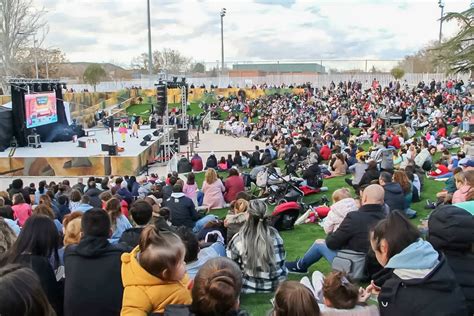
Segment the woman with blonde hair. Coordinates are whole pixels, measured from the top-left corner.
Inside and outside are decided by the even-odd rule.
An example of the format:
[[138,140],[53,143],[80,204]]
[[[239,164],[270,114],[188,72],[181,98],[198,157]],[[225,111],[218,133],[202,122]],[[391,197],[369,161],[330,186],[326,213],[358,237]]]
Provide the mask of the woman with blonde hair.
[[453,195],[452,202],[453,204],[463,202],[465,202],[473,189],[474,185],[474,170],[469,170],[456,174],[455,177],[457,190],[455,191]]
[[205,174],[205,180],[203,184],[202,190],[204,194],[203,205],[209,209],[223,208],[225,203],[224,199],[223,192],[225,192],[225,188],[221,180],[217,177],[217,173],[213,168],[209,168]]
[[82,234],[82,230],[81,226],[82,222],[82,217],[83,213],[79,211],[76,211],[65,216],[63,222],[63,232],[64,236],[63,241],[63,248],[59,249],[58,253],[61,265],[64,265],[64,252],[66,247],[70,245],[79,244]]
[[229,242],[232,238],[240,229],[244,224],[248,217],[247,211],[249,204],[248,200],[242,199],[237,199],[231,203],[230,210],[224,221],[224,225],[227,229],[227,242]]

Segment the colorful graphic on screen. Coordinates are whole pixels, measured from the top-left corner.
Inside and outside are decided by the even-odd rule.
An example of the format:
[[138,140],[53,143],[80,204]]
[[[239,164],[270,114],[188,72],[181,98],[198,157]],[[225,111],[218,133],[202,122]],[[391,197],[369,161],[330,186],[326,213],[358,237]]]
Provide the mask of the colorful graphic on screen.
[[26,119],[26,124],[27,128],[31,128],[48,124],[58,122],[56,100],[56,95],[53,91],[52,93],[35,94],[31,94],[25,95]]

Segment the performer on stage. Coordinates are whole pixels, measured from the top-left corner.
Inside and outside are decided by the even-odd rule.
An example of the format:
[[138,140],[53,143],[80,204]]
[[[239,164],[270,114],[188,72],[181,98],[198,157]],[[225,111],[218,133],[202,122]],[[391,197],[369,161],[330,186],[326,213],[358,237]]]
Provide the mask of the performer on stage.
[[132,134],[131,132],[130,137],[134,137],[139,138],[138,130],[139,130],[140,117],[138,116],[136,116],[133,121],[132,126]]
[[123,144],[124,143],[125,143],[128,130],[127,127],[127,122],[124,118],[119,125],[119,126],[118,130],[121,136]]

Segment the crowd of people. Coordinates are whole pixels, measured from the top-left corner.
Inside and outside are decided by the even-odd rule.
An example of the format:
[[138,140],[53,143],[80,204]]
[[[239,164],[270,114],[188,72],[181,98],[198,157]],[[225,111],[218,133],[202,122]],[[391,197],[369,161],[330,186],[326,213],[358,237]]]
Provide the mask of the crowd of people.
[[[470,96],[451,82],[422,84],[410,90],[396,81],[383,88],[375,79],[370,88],[363,91],[359,82],[343,82],[319,89],[306,85],[303,95],[271,95],[254,100],[224,99],[216,107],[226,107],[232,113],[216,132],[265,141],[265,148],[256,147],[254,153],[240,152],[218,159],[213,152],[205,162],[197,153],[190,160],[181,156],[177,172],[161,179],[156,176],[90,178],[72,185],[69,181],[25,185],[21,179],[14,179],[8,189],[0,194],[0,315],[246,315],[239,303],[241,293],[274,293],[272,315],[333,315],[343,312],[354,315],[470,315],[474,313],[474,220],[474,145],[470,133],[473,119]],[[246,192],[246,179],[254,180],[261,168],[274,168],[277,158],[285,161],[286,173],[301,176],[306,187],[319,188],[322,178],[344,177],[348,185],[334,191],[327,216],[319,222],[327,235],[325,239],[317,239],[301,257],[293,261],[288,260],[285,242],[273,224],[268,204]],[[411,206],[427,193],[425,181],[445,180],[446,186],[425,208],[434,209],[421,227],[415,227],[409,219],[418,215]],[[324,258],[335,270],[326,276],[318,272],[297,282],[286,280],[289,273],[309,273],[311,266]],[[211,210],[229,207],[226,218],[217,218]],[[199,189],[196,179],[197,172],[205,172],[203,184]],[[359,287],[356,281],[367,281],[369,286]],[[378,307],[368,303],[374,296],[378,302]],[[227,175],[225,181],[219,177],[224,171]]]

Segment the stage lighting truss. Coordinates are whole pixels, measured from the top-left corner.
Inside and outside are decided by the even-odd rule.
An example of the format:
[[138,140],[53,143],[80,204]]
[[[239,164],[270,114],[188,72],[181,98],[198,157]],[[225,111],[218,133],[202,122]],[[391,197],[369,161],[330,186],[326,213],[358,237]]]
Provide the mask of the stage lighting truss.
[[48,90],[61,88],[61,86],[66,90],[66,83],[60,80],[56,79],[37,79],[15,78],[7,78],[7,82],[17,91],[23,90],[29,92],[29,93],[34,92],[40,92],[42,88],[41,89],[42,84],[47,84]]

